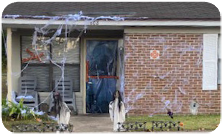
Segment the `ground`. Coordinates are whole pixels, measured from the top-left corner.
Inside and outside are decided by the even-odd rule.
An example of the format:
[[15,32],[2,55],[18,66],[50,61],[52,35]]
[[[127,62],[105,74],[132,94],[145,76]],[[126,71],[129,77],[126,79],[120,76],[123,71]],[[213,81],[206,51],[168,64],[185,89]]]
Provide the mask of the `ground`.
[[74,132],[112,132],[112,126],[113,126],[108,114],[89,114],[87,115],[80,115],[71,117],[70,122],[70,123],[74,125]]

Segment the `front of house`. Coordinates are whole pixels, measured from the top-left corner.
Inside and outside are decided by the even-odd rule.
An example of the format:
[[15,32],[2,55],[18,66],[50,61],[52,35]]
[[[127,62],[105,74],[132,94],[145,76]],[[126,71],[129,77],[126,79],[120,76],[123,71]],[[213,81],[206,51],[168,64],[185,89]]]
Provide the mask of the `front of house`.
[[[125,105],[127,114],[144,115],[152,115],[165,113],[165,108],[170,107],[175,113],[182,114],[190,114],[193,109],[197,109],[200,114],[220,113],[220,73],[221,56],[219,51],[221,37],[220,32],[220,17],[219,12],[215,6],[208,3],[169,3],[164,5],[164,3],[139,3],[141,8],[137,8],[137,3],[121,3],[118,9],[114,8],[120,3],[91,3],[91,6],[82,6],[87,3],[21,3],[17,2],[10,5],[4,10],[2,20],[3,28],[7,34],[7,66],[8,99],[11,100],[11,95],[12,91],[19,92],[19,78],[25,76],[34,76],[38,79],[36,89],[38,92],[40,103],[45,103],[49,105],[51,100],[50,95],[56,87],[55,78],[60,77],[70,78],[72,82],[76,105],[79,114],[93,113],[108,113],[108,104],[112,100],[113,92],[117,90],[121,91]],[[76,20],[72,19],[67,23],[67,17],[76,17],[75,15],[70,15],[70,12],[76,13],[77,9],[87,16],[95,16],[99,17],[93,21],[86,21],[79,13],[80,19]],[[194,14],[207,6],[209,11],[201,10],[203,14]],[[65,13],[68,16],[58,19],[54,17]],[[34,7],[41,7],[35,10],[28,12]],[[19,6],[21,10],[16,10]],[[63,4],[63,8],[59,6]]]

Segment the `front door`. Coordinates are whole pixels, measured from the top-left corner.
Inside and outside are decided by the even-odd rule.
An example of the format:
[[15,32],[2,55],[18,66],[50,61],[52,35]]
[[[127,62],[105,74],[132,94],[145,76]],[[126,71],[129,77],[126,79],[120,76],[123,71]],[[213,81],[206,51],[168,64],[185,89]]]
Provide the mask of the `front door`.
[[109,106],[109,102],[113,99],[113,93],[116,89],[117,75],[116,77],[117,63],[117,56],[118,40],[87,40],[86,43],[87,50],[86,63],[86,75],[87,80],[86,87],[87,87],[86,92],[86,112],[89,113],[108,113],[109,109],[108,104]]

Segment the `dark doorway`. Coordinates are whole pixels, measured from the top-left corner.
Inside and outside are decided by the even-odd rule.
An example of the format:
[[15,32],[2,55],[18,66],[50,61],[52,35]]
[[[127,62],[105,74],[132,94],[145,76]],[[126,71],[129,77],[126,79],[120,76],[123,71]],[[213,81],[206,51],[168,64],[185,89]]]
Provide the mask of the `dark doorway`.
[[87,40],[86,43],[87,50],[86,65],[87,82],[86,85],[87,89],[86,90],[86,112],[89,113],[108,113],[109,109],[108,104],[109,106],[109,102],[112,100],[113,94],[113,93],[116,89],[116,84],[117,78],[116,74],[117,62],[117,56],[118,40]]

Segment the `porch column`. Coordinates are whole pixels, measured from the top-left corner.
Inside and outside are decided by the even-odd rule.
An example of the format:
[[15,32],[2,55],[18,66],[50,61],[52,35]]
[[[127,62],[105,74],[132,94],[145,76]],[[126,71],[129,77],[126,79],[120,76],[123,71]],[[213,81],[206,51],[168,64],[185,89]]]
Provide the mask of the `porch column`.
[[12,91],[18,91],[19,87],[19,80],[18,82],[20,75],[21,67],[20,50],[20,36],[17,31],[13,31],[13,33],[11,28],[7,28],[7,81],[8,91],[7,98],[10,102],[12,99],[12,94],[11,96]]
[[12,99],[11,100],[12,85],[12,80],[11,76],[12,72],[12,33],[11,28],[7,28],[7,81],[8,91],[7,98],[10,102]]

